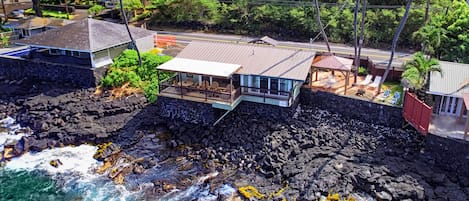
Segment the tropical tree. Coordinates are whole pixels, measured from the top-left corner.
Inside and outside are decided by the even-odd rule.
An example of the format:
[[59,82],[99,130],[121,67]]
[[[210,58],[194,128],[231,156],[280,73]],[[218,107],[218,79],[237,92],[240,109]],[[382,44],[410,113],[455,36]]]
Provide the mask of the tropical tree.
[[466,63],[469,63],[469,39],[469,7],[464,0],[454,0],[448,8],[447,6],[447,13],[433,16],[428,24],[422,27],[416,32],[413,35],[414,39],[418,42],[422,43],[424,47],[424,51],[432,56],[442,60]]
[[427,84],[430,72],[438,72],[442,75],[442,70],[437,59],[428,57],[421,52],[417,52],[414,56],[412,60],[406,63],[404,72],[402,74],[402,82],[410,88],[416,90],[420,90],[424,88]]
[[[132,12],[132,10],[135,17],[137,14],[137,9],[143,8],[143,5],[141,1],[139,0],[123,0],[123,6],[124,10],[128,12]],[[118,6],[120,7],[121,3],[120,2]]]
[[[123,0],[119,0],[120,5],[124,5],[124,6],[120,6],[120,10],[122,17],[124,21],[124,24],[126,28],[126,30],[131,41],[134,49],[136,50],[138,56],[139,66],[143,65],[142,64],[142,61],[140,53],[136,44],[136,42],[133,37],[131,31],[130,33],[130,29],[128,25],[128,21],[127,17],[125,13],[125,8],[124,10],[125,5],[123,2]],[[139,2],[141,1],[136,0]]]
[[408,0],[407,4],[406,5],[406,9],[398,28],[396,31],[396,32],[393,39],[392,45],[390,58],[386,69],[384,74],[379,84],[377,94],[380,94],[381,92],[381,87],[383,83],[386,79],[391,67],[392,62],[394,57],[395,51],[399,37],[400,34],[404,28],[405,24],[406,24],[409,13],[411,8],[412,2],[412,0]]
[[356,0],[355,2],[354,15],[353,21],[354,37],[354,59],[355,67],[354,80],[354,84],[356,84],[357,80],[359,63],[358,52],[358,47],[357,28],[357,19],[359,6],[360,0]]
[[326,43],[329,54],[331,51],[327,35],[326,35],[322,22],[321,23],[320,12],[318,0],[315,0],[316,15],[318,24],[321,32]]
[[42,17],[42,12],[40,8],[40,0],[32,0],[32,2],[33,10],[35,11],[35,15],[39,17]]

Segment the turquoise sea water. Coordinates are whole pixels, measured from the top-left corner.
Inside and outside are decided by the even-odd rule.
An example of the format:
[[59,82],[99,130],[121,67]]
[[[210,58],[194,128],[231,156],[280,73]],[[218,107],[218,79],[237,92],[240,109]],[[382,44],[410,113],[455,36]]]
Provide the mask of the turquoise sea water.
[[2,168],[0,171],[0,200],[28,201],[33,200],[42,201],[51,200],[49,201],[60,200],[82,200],[81,196],[71,193],[65,193],[59,188],[54,180],[46,176],[45,177],[43,172],[35,171],[18,171],[6,170]]

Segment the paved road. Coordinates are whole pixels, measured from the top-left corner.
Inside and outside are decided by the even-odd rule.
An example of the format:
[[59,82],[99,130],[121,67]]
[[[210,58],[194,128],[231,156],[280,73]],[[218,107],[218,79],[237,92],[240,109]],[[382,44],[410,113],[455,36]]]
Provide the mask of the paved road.
[[[188,43],[193,40],[205,41],[224,42],[242,43],[246,43],[253,38],[239,35],[213,34],[181,32],[167,31],[158,31],[158,34],[163,35],[171,35],[176,36],[177,43]],[[296,49],[300,49],[311,50],[319,52],[327,52],[327,48],[325,44],[326,43],[316,42],[312,44],[308,43],[285,41],[279,41],[279,45],[277,47],[281,48]],[[372,59],[374,64],[380,64],[379,66],[385,67],[389,60],[390,55],[391,51],[375,49],[367,48],[362,48],[362,56],[367,56]],[[412,53],[400,52],[396,52],[392,66],[399,68],[403,66],[401,65],[412,58]],[[338,54],[354,55],[354,47],[341,44],[332,44],[331,51]]]

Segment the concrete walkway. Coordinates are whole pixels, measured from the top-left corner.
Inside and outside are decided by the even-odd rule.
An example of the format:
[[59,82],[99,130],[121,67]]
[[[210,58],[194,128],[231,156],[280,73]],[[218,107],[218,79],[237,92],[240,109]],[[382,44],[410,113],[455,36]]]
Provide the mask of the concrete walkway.
[[[464,129],[466,120],[467,119],[463,118],[462,122],[458,122],[458,118],[454,116],[433,115],[432,120],[429,127],[429,133],[443,137],[458,139],[464,139]],[[465,141],[469,141],[469,137],[466,137]]]

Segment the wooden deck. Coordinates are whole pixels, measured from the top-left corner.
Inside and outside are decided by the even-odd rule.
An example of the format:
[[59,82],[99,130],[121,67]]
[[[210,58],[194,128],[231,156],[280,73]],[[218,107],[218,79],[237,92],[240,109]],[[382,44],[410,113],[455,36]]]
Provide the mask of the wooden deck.
[[[349,84],[347,85],[347,89],[346,94],[344,94],[346,79],[345,75],[340,72],[335,72],[335,77],[336,83],[330,87],[326,85],[328,78],[331,74],[331,72],[320,71],[318,77],[318,81],[315,81],[315,72],[312,76],[313,81],[312,81],[310,86],[312,90],[317,90],[324,91],[332,93],[343,96],[351,97],[364,100],[388,105],[393,105],[389,102],[392,97],[392,94],[385,100],[382,99],[384,91],[383,89],[379,95],[377,95],[378,87],[374,88],[366,86],[353,85],[354,77],[352,72],[349,78]],[[365,76],[357,76],[357,83],[359,83],[365,79]],[[363,95],[356,95],[359,89],[365,90]],[[403,96],[401,93],[401,97]]]
[[[239,97],[235,97],[236,93],[235,89],[232,93],[232,102],[230,99],[229,95],[224,94],[222,95],[209,95],[207,96],[203,93],[196,91],[183,91],[183,93],[181,97],[181,92],[179,88],[173,87],[168,87],[161,91],[160,92],[159,96],[164,96],[166,97],[182,99],[192,101],[206,103],[210,104],[215,103],[221,103],[219,102],[225,103],[229,105],[237,99]],[[207,92],[210,94],[210,91]]]
[[[464,139],[464,130],[466,119],[467,118],[462,118],[462,122],[458,122],[458,117],[454,116],[437,115],[433,115],[432,120],[429,127],[429,133],[443,137],[458,139]],[[465,141],[469,141],[469,137],[466,137]]]

